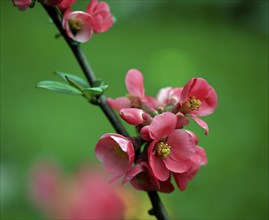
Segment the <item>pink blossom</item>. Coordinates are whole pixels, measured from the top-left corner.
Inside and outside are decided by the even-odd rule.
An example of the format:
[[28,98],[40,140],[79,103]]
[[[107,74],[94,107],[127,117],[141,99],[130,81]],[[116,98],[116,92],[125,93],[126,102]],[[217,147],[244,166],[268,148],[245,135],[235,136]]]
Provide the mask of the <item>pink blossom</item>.
[[148,163],[144,161],[139,161],[133,168],[129,170],[124,179],[124,182],[130,181],[131,185],[135,188],[139,190],[148,191],[152,191],[157,190],[161,192],[168,193],[174,191],[174,187],[171,183],[170,180],[164,181],[159,181],[154,175]]
[[208,83],[205,79],[199,78],[192,78],[184,87],[181,94],[179,103],[180,105],[180,111],[185,114],[190,114],[198,116],[205,116],[210,114],[214,112],[214,111],[217,106],[217,95],[215,91]]
[[12,0],[15,7],[16,6],[20,11],[24,11],[25,10],[31,5],[32,1],[33,0]]
[[75,2],[77,1],[75,0],[62,0],[60,4],[57,5],[58,8],[62,11],[64,11],[68,9],[68,7],[69,9],[71,5]]
[[133,161],[134,163],[134,158],[135,154],[133,145],[131,141],[121,135],[117,134],[106,134],[101,137],[96,146],[95,151],[97,158],[103,163],[106,170],[113,176],[113,180],[114,180],[126,174],[126,172],[131,168]]
[[92,16],[85,12],[80,11],[76,11],[72,12],[69,8],[68,10],[66,10],[63,16],[62,25],[64,29],[65,29],[68,36],[72,39],[78,42],[84,42],[88,41],[91,37],[93,33],[92,24],[93,20]]
[[61,172],[55,164],[42,163],[36,165],[34,170],[31,174],[31,189],[34,201],[35,201],[38,208],[46,215],[46,219],[72,219],[76,220],[81,219],[123,219],[125,208],[121,198],[116,191],[100,171],[95,168],[90,169],[86,166],[82,168],[77,172],[68,177]]
[[145,96],[144,81],[143,74],[142,76],[141,72],[135,69],[130,69],[127,73],[125,79],[125,83],[128,93],[129,94],[125,97],[121,97],[114,99],[108,98],[107,101],[111,108],[118,110],[118,111],[124,108],[139,108],[143,107],[147,109],[148,110],[152,110],[153,102],[155,101],[149,97]]
[[120,117],[128,123],[134,125],[138,125],[150,122],[151,118],[148,114],[143,111],[144,110],[133,108],[125,108],[120,110]]
[[184,130],[180,129],[175,129],[177,124],[177,116],[169,112],[165,112],[154,117],[152,122],[149,126],[148,131],[149,131],[149,135],[153,140],[150,144],[148,148],[148,158],[150,166],[151,167],[156,178],[162,181],[166,181],[169,177],[170,171],[178,173],[182,173],[187,171],[191,165],[190,157],[193,155],[194,151],[195,143],[192,137],[189,133]]
[[92,27],[94,32],[97,33],[105,32],[113,25],[114,21],[113,17],[110,11],[109,5],[107,3],[103,2],[99,2],[96,0],[91,0],[86,10],[86,12],[90,14],[93,18],[93,23]]
[[195,153],[191,158],[191,167],[186,172],[182,173],[173,173],[176,183],[178,187],[181,191],[184,191],[189,181],[197,174],[199,170],[201,165],[205,165],[207,163],[207,159],[206,154],[203,148],[198,146],[196,146],[195,149]]
[[43,0],[43,4],[50,6],[56,6],[62,2],[64,0]]
[[183,88],[175,88],[167,87],[165,88],[160,89],[157,95],[156,101],[157,107],[161,107],[165,108],[169,107],[170,104],[172,108],[173,107],[180,101],[180,96]]

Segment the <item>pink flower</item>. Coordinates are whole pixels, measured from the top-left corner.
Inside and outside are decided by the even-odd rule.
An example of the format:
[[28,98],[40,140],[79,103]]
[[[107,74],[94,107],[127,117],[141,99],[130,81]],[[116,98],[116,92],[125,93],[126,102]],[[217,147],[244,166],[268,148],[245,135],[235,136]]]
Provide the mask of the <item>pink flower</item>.
[[57,5],[58,8],[62,11],[64,11],[68,9],[68,7],[69,9],[71,5],[75,2],[77,1],[75,0],[62,0],[60,4]]
[[182,173],[187,171],[191,165],[190,157],[193,155],[194,151],[195,144],[194,140],[191,135],[187,132],[181,129],[175,129],[177,124],[177,116],[169,112],[166,112],[161,114],[154,117],[152,122],[148,128],[149,135],[153,140],[150,144],[148,148],[148,158],[150,166],[156,178],[162,181],[166,181],[169,177],[170,171],[178,173]]
[[181,191],[184,191],[189,181],[197,174],[199,170],[201,165],[205,165],[207,163],[207,159],[206,154],[203,148],[198,146],[195,147],[196,152],[195,153],[191,158],[191,167],[186,172],[182,173],[173,173],[176,183],[178,187]]
[[168,193],[174,191],[174,187],[171,183],[170,180],[164,181],[159,181],[154,175],[148,163],[144,161],[139,161],[133,168],[128,171],[124,179],[123,183],[130,181],[131,185],[136,189],[146,191],[152,191],[157,190],[161,192]]
[[152,110],[152,104],[153,100],[149,97],[145,96],[144,81],[143,76],[140,71],[139,71],[135,69],[132,69],[127,72],[125,79],[125,83],[128,93],[127,97],[121,97],[114,99],[108,98],[107,101],[111,108],[118,110],[120,110],[126,108],[139,108],[143,107],[149,110]]
[[133,108],[127,108],[125,109],[121,109],[120,112],[120,117],[128,123],[134,125],[138,125],[150,122],[151,118],[148,114],[143,111],[144,110]]
[[205,116],[210,114],[213,113],[216,108],[218,103],[217,96],[217,95],[214,89],[209,85],[207,81],[201,78],[192,78],[184,87],[181,94],[180,99],[179,105],[178,106],[178,110],[184,114],[189,116],[189,117],[194,119],[198,124],[200,126],[205,130],[206,136],[208,133],[208,129],[207,123],[197,117],[198,116]]
[[181,93],[183,88],[175,88],[168,87],[160,89],[157,95],[156,103],[157,107],[162,107],[165,109],[169,108],[170,107],[172,108],[179,102]]
[[80,171],[67,177],[60,171],[56,165],[47,163],[36,164],[34,171],[32,172],[31,187],[33,198],[38,208],[46,215],[46,219],[71,219],[75,220],[82,219],[123,219],[125,208],[121,198],[116,191],[100,171],[96,169],[86,166],[79,170]]
[[192,78],[184,87],[181,94],[180,99],[180,107],[181,105],[180,111],[185,114],[190,114],[198,116],[205,116],[210,114],[214,112],[214,111],[217,106],[217,95],[215,91],[208,83],[205,79],[199,78]]
[[114,21],[112,14],[110,13],[110,9],[108,4],[104,2],[99,2],[96,0],[91,0],[86,10],[86,12],[90,14],[93,18],[93,23],[92,27],[94,32],[97,33],[105,32],[113,25]]
[[24,11],[25,10],[31,5],[32,1],[33,0],[11,0],[13,1],[13,5],[17,7],[20,11]]
[[64,29],[65,29],[68,36],[72,39],[78,42],[84,42],[88,41],[91,37],[93,33],[92,24],[93,20],[92,16],[85,12],[80,11],[76,11],[72,12],[69,8],[68,10],[66,10],[63,16],[62,25]]
[[64,0],[43,0],[43,4],[50,6],[56,6],[62,2]]
[[101,137],[96,146],[95,151],[97,157],[104,165],[106,170],[113,176],[113,180],[115,180],[120,177],[126,174],[126,172],[131,168],[133,161],[134,163],[134,158],[135,154],[134,149],[132,142],[128,139],[118,134],[106,134]]

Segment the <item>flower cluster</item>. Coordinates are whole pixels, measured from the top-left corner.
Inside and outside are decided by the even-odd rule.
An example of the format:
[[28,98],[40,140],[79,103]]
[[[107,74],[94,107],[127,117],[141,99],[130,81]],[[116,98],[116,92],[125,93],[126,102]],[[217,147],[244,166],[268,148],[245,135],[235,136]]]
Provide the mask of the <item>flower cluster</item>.
[[209,130],[207,124],[198,117],[212,114],[217,106],[217,95],[214,89],[209,85],[207,81],[201,78],[192,78],[184,87],[174,88],[169,87],[161,89],[158,93],[156,98],[145,95],[143,76],[137,69],[132,69],[127,72],[125,82],[128,93],[125,97],[121,97],[114,99],[108,98],[107,101],[110,107],[118,111],[121,118],[128,123],[135,126],[138,136],[135,138],[127,138],[118,134],[104,134],[97,143],[95,151],[98,159],[103,163],[105,168],[112,176],[112,181],[122,177],[122,183],[130,182],[133,187],[140,190],[151,191],[156,190],[162,192],[171,192],[175,189],[171,181],[172,175],[179,189],[184,191],[189,181],[196,175],[199,170],[201,165],[205,165],[207,161],[206,153],[202,147],[198,146],[198,139],[192,131],[182,129],[189,124],[189,119],[194,119],[204,130],[207,135]]
[[[96,0],[91,0],[87,7],[85,12],[83,11],[72,11],[71,6],[76,0],[40,0],[42,4],[49,6],[56,7],[61,11],[62,15],[62,25],[65,30],[67,35],[73,40],[79,42],[85,42],[91,39],[93,33],[100,33],[108,31],[112,26],[114,22],[114,19],[110,11],[109,5],[104,2],[99,2]],[[13,0],[13,4],[20,10],[23,11],[32,6],[35,3],[31,0]]]

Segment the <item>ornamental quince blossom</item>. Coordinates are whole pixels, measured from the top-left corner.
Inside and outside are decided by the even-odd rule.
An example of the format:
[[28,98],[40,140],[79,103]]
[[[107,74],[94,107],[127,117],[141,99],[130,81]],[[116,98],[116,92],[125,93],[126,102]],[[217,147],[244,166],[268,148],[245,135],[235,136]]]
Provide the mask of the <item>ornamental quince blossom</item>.
[[23,11],[27,9],[32,4],[32,0],[12,0],[14,6],[15,6],[21,11]]
[[77,1],[75,0],[62,0],[60,4],[57,5],[58,8],[63,12],[69,8],[70,8],[71,5]]
[[[118,110],[121,118],[128,123],[135,126],[138,136],[135,140],[139,142],[135,144],[136,148],[136,158],[133,165],[126,165],[120,175],[124,176],[122,183],[130,182],[133,187],[139,190],[149,191],[156,190],[162,192],[172,192],[174,188],[171,182],[171,177],[173,176],[178,187],[182,191],[184,191],[188,183],[197,173],[202,165],[208,163],[204,149],[198,145],[198,137],[191,131],[182,128],[189,124],[189,118],[193,118],[208,134],[208,127],[206,123],[198,117],[212,114],[217,105],[217,96],[215,91],[203,78],[193,78],[183,87],[178,87],[174,88],[170,87],[162,88],[158,93],[156,98],[146,96],[145,92],[143,75],[137,69],[132,69],[127,72],[125,82],[128,92],[127,96],[114,99],[107,98],[107,101],[111,108]],[[111,149],[112,145],[108,143],[103,148]]]
[[93,20],[92,16],[85,12],[81,11],[76,11],[72,12],[71,9],[67,9],[64,14],[63,16],[62,25],[64,29],[65,29],[68,36],[72,39],[78,42],[85,42],[89,40],[92,36],[93,32],[92,24]]
[[96,0],[91,0],[91,1],[87,7],[86,12],[92,16],[93,17],[93,21],[92,26],[94,32],[97,33],[105,32],[113,25],[114,21],[113,17],[110,11],[110,8],[108,4],[104,2],[99,2]]
[[152,122],[148,128],[149,135],[152,139],[147,151],[149,163],[155,177],[162,181],[166,181],[169,177],[171,171],[177,173],[181,173],[185,172],[190,168],[191,164],[190,157],[194,154],[195,150],[195,141],[189,133],[182,129],[175,129],[177,124],[177,118],[175,114],[169,112],[165,112],[154,117]]
[[96,168],[90,167],[89,165],[83,166],[76,172],[68,176],[64,175],[64,172],[60,170],[58,166],[49,162],[40,162],[35,165],[30,177],[30,193],[36,206],[45,215],[46,219],[68,219],[72,220],[87,219],[124,219],[125,204],[119,194],[119,190],[109,184],[105,175]]
[[125,79],[125,84],[128,92],[127,96],[114,99],[108,98],[107,101],[111,108],[112,108],[119,111],[120,110],[126,108],[142,108],[152,109],[152,99],[149,97],[145,96],[144,81],[143,74],[142,76],[141,72],[136,69],[130,69],[127,73]]
[[193,78],[184,86],[180,96],[180,100],[177,106],[177,110],[187,116],[195,120],[198,124],[200,126],[205,129],[205,134],[208,134],[208,125],[201,119],[197,117],[200,116],[204,116],[212,114],[216,108],[218,103],[217,99],[217,95],[214,89],[208,83],[205,79],[199,78]]
[[135,152],[134,151],[134,147],[131,141],[123,136],[118,134],[113,134],[109,133],[102,136],[98,142],[95,149],[95,153],[98,159],[103,163],[105,168],[112,176],[112,180],[115,180],[122,176],[126,174],[127,172],[131,167],[134,161]]

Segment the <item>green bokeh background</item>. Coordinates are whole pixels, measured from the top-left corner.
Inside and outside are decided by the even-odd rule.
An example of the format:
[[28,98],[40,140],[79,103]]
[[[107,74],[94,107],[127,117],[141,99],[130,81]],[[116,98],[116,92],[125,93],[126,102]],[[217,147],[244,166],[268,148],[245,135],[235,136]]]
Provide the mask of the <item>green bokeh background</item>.
[[[184,192],[177,190],[171,194],[160,194],[173,219],[268,219],[268,28],[268,1],[109,1],[113,13],[117,18],[116,24],[108,32],[94,36],[91,41],[82,46],[96,74],[109,84],[107,95],[113,97],[123,96],[126,92],[124,78],[129,68],[138,68],[144,75],[147,94],[154,96],[161,87],[172,86],[183,86],[191,77],[203,77],[217,90],[219,103],[216,113],[203,119],[209,124],[210,131],[209,136],[204,136],[202,129],[193,123],[188,127],[198,134],[201,144],[206,150],[209,162],[207,166],[203,167]],[[113,129],[99,109],[80,98],[51,93],[44,90],[35,89],[36,82],[43,80],[58,79],[51,73],[55,70],[65,71],[84,77],[63,38],[55,39],[56,27],[48,22],[48,16],[38,3],[35,8],[20,12],[8,0],[1,0],[1,182],[1,219],[37,219],[41,216],[32,206],[28,195],[27,184],[30,167],[40,158],[53,157],[72,173],[82,162],[89,161],[94,164],[100,164],[95,157],[93,151],[95,144],[103,133],[113,132]],[[74,7],[83,11],[88,1],[79,1]],[[139,192],[142,200],[149,200],[144,192]]]

